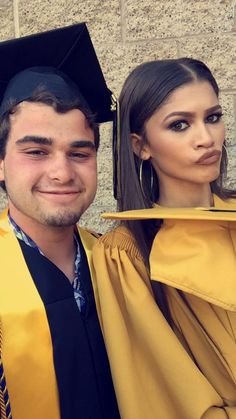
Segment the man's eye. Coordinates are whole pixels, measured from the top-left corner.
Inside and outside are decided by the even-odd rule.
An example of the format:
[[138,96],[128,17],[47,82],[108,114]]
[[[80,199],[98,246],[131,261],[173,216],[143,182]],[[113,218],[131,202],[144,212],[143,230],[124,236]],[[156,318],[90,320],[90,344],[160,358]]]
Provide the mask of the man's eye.
[[94,156],[95,151],[92,147],[92,149],[88,148],[82,148],[77,150],[72,150],[70,151],[69,156],[76,159],[86,159],[91,157]]
[[74,152],[72,154],[71,152],[71,157],[78,158],[82,159],[85,158],[89,157],[89,154],[88,153]]
[[32,150],[27,150],[24,152],[28,155],[42,156],[47,154],[44,150],[34,149]]
[[183,120],[177,120],[179,121],[175,121],[170,124],[169,129],[170,129],[174,131],[183,131],[189,127],[189,126],[188,122],[187,122]]
[[214,123],[212,124],[219,122],[223,115],[223,113],[222,112],[218,112],[208,116],[207,118],[207,122],[210,123]]

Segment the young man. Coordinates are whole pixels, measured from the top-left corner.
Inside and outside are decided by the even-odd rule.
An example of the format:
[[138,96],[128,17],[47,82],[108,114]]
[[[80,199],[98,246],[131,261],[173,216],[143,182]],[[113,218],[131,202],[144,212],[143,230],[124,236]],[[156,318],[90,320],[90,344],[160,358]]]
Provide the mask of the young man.
[[[0,219],[0,250],[1,266],[0,289],[0,325],[2,340],[0,335],[0,418],[11,417],[15,419],[115,419],[119,417],[108,361],[96,311],[89,267],[91,247],[96,239],[94,235],[76,226],[78,220],[94,199],[96,188],[96,153],[99,143],[98,121],[110,119],[95,106],[91,95],[104,104],[104,98],[110,93],[106,87],[84,24],[13,41],[10,45],[17,43],[16,51],[24,56],[33,45],[38,54],[41,45],[52,42],[55,49],[62,49],[68,34],[77,39],[83,35],[89,47],[90,67],[94,72],[94,80],[99,79],[100,99],[96,97],[96,86],[83,97],[77,85],[62,72],[54,67],[35,67],[24,69],[11,80],[3,97],[0,110],[0,179],[8,197],[8,207]],[[98,112],[96,122],[91,107]]]

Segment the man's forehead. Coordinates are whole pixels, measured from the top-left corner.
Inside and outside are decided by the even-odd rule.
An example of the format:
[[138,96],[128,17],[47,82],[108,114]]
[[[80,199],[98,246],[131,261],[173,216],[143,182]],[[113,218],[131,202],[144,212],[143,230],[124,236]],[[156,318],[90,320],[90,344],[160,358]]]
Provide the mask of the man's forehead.
[[87,120],[84,114],[81,110],[77,108],[73,108],[66,111],[60,112],[56,110],[53,106],[42,102],[24,101],[15,107],[14,112],[10,116],[11,120],[17,119],[18,120],[22,118],[26,118],[29,116],[37,118],[35,119],[39,119],[50,116],[49,114],[57,116],[65,119],[73,114],[78,118],[78,122],[82,122],[86,123]]
[[18,106],[16,112],[11,115],[10,120],[10,124],[11,126],[9,138],[14,138],[15,141],[25,137],[38,137],[54,139],[62,139],[60,140],[68,139],[68,144],[74,141],[84,139],[94,141],[94,131],[89,125],[84,114],[78,109],[67,110],[67,112],[59,113],[51,106],[39,103],[24,102]]
[[12,119],[15,115],[19,115],[26,112],[35,112],[37,113],[40,108],[42,109],[46,106],[47,108],[50,106],[41,102],[34,102],[24,101],[16,105],[14,112],[10,115]]

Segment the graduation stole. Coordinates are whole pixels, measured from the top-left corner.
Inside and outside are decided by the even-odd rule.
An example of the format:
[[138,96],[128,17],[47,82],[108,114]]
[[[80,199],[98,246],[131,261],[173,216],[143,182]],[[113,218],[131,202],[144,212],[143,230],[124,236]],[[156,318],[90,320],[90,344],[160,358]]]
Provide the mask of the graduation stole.
[[[35,419],[50,417],[50,419],[58,419],[60,415],[57,385],[53,361],[52,345],[50,332],[45,309],[26,264],[19,244],[8,222],[6,209],[0,217],[0,244],[1,264],[0,287],[0,317],[2,338],[0,356],[0,368],[4,366],[5,375],[0,373],[0,393],[1,419],[11,419],[9,403],[10,399],[12,414],[13,418],[31,419],[33,414]],[[90,264],[91,256],[91,249],[96,238],[88,232],[79,228],[79,233]],[[9,399],[6,388],[6,384],[9,392]],[[34,389],[32,398],[32,385]],[[37,370],[37,376],[34,375]]]
[[8,392],[6,385],[6,381],[3,367],[2,358],[2,330],[1,319],[0,322],[0,419],[11,419],[12,417]]
[[[0,243],[1,265],[0,288],[0,315],[2,327],[2,361],[4,368],[6,383],[8,390],[13,418],[31,418],[34,411],[34,419],[40,419],[45,416],[51,419],[56,419],[60,418],[56,379],[54,370],[51,337],[44,306],[32,279],[23,256],[17,239],[12,231],[7,218],[7,210],[0,216]],[[32,398],[32,385],[34,389]]]

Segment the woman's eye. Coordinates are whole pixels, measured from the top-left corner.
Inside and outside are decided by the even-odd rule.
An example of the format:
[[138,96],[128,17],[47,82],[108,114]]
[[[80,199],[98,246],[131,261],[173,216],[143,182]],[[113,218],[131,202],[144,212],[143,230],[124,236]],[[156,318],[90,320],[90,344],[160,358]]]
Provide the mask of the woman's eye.
[[218,112],[220,113],[216,113],[208,116],[207,118],[207,122],[210,123],[217,123],[222,118],[223,114],[224,113]]
[[172,122],[169,127],[169,129],[173,130],[174,131],[182,131],[188,128],[189,126],[188,122],[179,120],[178,121]]

